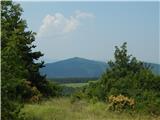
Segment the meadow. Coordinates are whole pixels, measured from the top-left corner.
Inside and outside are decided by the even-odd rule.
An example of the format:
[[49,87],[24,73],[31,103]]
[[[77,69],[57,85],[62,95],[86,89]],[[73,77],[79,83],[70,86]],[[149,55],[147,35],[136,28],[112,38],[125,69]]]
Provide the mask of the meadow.
[[93,103],[85,101],[86,100],[77,101],[73,103],[72,104],[69,98],[62,97],[60,98],[56,98],[41,102],[42,103],[36,104],[25,104],[24,108],[22,109],[21,113],[25,113],[27,117],[27,120],[158,120],[160,119],[160,115],[159,117],[148,116],[150,115],[138,113],[134,114],[124,113],[114,113],[107,110],[107,104],[100,102]]
[[63,86],[76,88],[78,87],[82,87],[88,85],[88,83],[67,83],[63,84],[60,84]]
[[[115,6],[109,5],[109,9],[103,9],[108,3],[99,7],[103,11],[99,11],[97,2],[93,4],[93,8],[87,3],[82,6],[78,3],[70,4],[76,10],[78,7],[78,11],[67,10],[65,6],[69,5],[68,3],[61,6],[59,3],[35,3],[35,7],[44,8],[46,5],[46,9],[39,9],[37,13],[35,11],[31,14],[34,7],[23,4],[16,1],[2,1],[1,3],[1,21],[2,25],[1,34],[2,41],[1,50],[1,67],[3,68],[1,72],[1,99],[1,119],[4,120],[160,120],[160,75],[153,72],[152,67],[147,63],[151,60],[158,62],[151,54],[156,52],[151,48],[155,48],[152,44],[156,34],[149,34],[157,32],[150,29],[150,26],[156,26],[154,18],[159,18],[154,15],[158,9],[158,3],[148,6],[142,5],[137,8],[137,4],[131,5],[129,10],[128,4],[123,5],[115,3]],[[43,67],[47,68],[47,59],[53,60],[54,58],[63,59],[68,58],[74,56],[67,60],[63,60],[49,65],[47,71],[44,75],[41,71]],[[128,41],[131,50],[141,58],[140,60],[128,53],[127,46]],[[37,23],[41,23],[42,20],[42,24],[36,27],[41,29],[34,32],[35,28],[32,24]],[[144,46],[145,35],[149,35],[146,38],[151,40],[146,48],[147,41]],[[114,59],[112,55],[114,45],[120,44],[124,42],[121,47],[115,46]],[[100,62],[95,59],[109,60],[106,67],[105,62]],[[104,10],[110,11],[108,15],[105,20]],[[88,21],[88,18],[99,18],[96,20]],[[34,16],[38,19],[33,20],[29,18]],[[132,39],[137,40],[132,46]],[[85,58],[74,57],[75,56],[85,56]],[[31,20],[29,26],[26,20]],[[85,5],[87,11],[81,11],[81,9],[85,9]],[[151,31],[144,31],[143,28],[144,28]],[[90,60],[87,58],[93,58],[96,60]],[[127,42],[123,41],[125,36]],[[108,28],[109,23],[112,29]],[[119,6],[123,6],[122,11]],[[143,9],[148,11],[143,13]],[[39,18],[39,16],[44,16],[44,18]],[[77,33],[72,31],[77,29]],[[109,43],[107,38],[114,38],[109,40]],[[74,44],[70,44],[73,39]],[[160,67],[155,67],[156,71]],[[33,29],[28,28],[31,25]],[[44,46],[44,49],[38,49]],[[127,5],[126,10],[123,8]],[[23,14],[23,6],[25,11]],[[131,22],[126,23],[126,20]],[[57,9],[59,5],[60,9]],[[58,11],[55,13],[52,11]],[[53,13],[51,16],[49,13]],[[147,17],[146,15],[152,15]],[[53,43],[57,41],[59,43]],[[69,15],[71,11],[71,16]],[[106,20],[108,21],[106,25]],[[49,40],[47,44],[47,39]]]

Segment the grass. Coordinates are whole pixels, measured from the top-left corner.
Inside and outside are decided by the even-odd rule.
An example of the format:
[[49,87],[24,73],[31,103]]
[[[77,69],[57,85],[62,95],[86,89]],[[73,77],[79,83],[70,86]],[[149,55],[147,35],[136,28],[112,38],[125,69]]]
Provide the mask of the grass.
[[71,103],[69,98],[56,98],[46,101],[45,101],[39,104],[26,104],[23,109],[22,112],[23,114],[23,112],[28,116],[28,120],[159,120],[160,118],[153,118],[152,116],[146,115],[137,114],[133,115],[125,113],[115,113],[107,111],[107,105],[104,103],[100,102],[94,103],[96,104],[85,102],[87,101],[79,101],[72,104]]
[[89,82],[83,83],[68,83],[60,84],[63,86],[77,88],[78,87],[82,87],[88,85],[89,85],[90,82],[95,82],[94,83],[98,81],[96,80],[97,81],[93,80],[90,80]]
[[74,87],[72,88],[82,87],[88,85],[88,83],[67,83],[63,84],[60,84],[67,87]]

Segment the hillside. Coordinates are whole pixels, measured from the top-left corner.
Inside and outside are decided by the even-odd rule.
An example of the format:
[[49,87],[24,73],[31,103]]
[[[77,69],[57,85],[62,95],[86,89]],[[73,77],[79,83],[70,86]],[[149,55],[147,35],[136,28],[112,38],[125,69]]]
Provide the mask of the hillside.
[[[84,77],[89,78],[98,77],[105,71],[108,66],[108,64],[104,62],[97,61],[85,59],[83,58],[75,57],[70,59],[62,60],[57,62],[49,63],[45,64],[45,67],[40,70],[41,74],[46,74],[47,76],[47,78],[86,78]],[[152,67],[152,71],[157,74],[160,74],[160,65],[158,64],[150,63],[146,63],[145,61],[145,64],[150,65]]]
[[148,64],[151,66],[152,71],[156,74],[160,75],[160,64],[150,63],[145,63]]
[[60,78],[73,77],[99,77],[106,69],[107,65],[106,63],[92,60],[85,59],[83,58],[76,57],[72,58],[56,62],[52,63],[45,64],[45,67],[39,71],[43,74],[46,74],[47,76],[47,78],[58,78],[62,77]]

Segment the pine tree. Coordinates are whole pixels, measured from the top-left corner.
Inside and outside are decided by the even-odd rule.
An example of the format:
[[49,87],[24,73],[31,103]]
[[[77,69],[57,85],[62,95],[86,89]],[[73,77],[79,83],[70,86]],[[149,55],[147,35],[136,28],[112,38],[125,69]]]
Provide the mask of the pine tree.
[[18,114],[20,109],[21,104],[20,103],[24,97],[23,89],[26,88],[22,85],[27,82],[31,83],[29,88],[33,87],[37,89],[43,94],[47,94],[48,96],[47,89],[48,91],[47,85],[49,84],[45,78],[45,76],[41,76],[39,72],[39,68],[43,67],[44,62],[39,63],[35,63],[35,61],[39,59],[39,57],[40,57],[44,55],[40,52],[33,52],[31,49],[37,47],[32,44],[35,39],[35,33],[31,31],[26,30],[27,26],[26,21],[21,18],[22,13],[23,11],[19,4],[16,4],[11,1],[2,1],[1,4],[1,65],[2,69],[1,74],[2,97],[2,119],[5,120],[18,120]]
[[[24,71],[25,71],[25,75],[24,73],[23,76],[27,80],[31,82],[33,86],[36,86],[39,90],[43,92],[43,88],[47,82],[46,81],[45,76],[41,76],[39,72],[39,68],[43,67],[44,62],[43,61],[40,63],[35,63],[35,60],[38,60],[38,58],[44,55],[40,52],[34,52],[31,50],[37,46],[31,44],[35,41],[35,33],[31,31],[26,31],[27,26],[26,21],[21,18],[22,10],[22,9],[19,4],[14,4],[11,2],[2,2],[2,26],[2,55],[4,50],[6,53],[6,49],[7,49],[9,54],[13,54],[12,53],[14,49],[15,54],[17,54],[17,57],[13,58],[14,59],[19,58],[19,62],[17,61],[25,70],[21,70],[19,69],[17,70]],[[13,68],[17,69],[17,65],[16,67],[13,67],[12,70],[15,71]],[[8,58],[11,55],[7,55]]]

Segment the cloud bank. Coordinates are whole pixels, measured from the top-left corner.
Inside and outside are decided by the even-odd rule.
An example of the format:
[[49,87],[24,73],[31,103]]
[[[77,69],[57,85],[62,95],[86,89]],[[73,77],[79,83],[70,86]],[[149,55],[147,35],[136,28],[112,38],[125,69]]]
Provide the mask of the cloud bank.
[[60,36],[65,34],[70,33],[76,30],[80,24],[83,20],[86,20],[90,18],[94,18],[95,17],[92,13],[77,11],[75,11],[73,15],[69,16],[68,18],[66,17],[61,13],[56,13],[53,15],[48,14],[48,15],[45,16],[42,22],[42,24],[39,29],[37,37],[51,37]]

